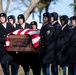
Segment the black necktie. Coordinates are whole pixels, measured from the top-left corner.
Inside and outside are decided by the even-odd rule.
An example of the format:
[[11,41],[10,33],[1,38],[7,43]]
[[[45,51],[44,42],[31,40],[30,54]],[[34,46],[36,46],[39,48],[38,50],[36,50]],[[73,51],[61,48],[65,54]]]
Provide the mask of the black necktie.
[[21,29],[23,29],[23,27],[21,25]]

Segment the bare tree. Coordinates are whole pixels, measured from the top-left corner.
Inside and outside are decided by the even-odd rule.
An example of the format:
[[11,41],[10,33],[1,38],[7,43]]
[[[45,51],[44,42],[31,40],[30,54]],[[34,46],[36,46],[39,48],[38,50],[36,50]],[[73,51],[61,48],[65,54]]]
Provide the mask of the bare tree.
[[69,5],[74,7],[74,15],[76,15],[76,0],[74,0],[74,3],[72,3]]
[[[23,5],[24,4],[29,8],[23,13],[26,19],[30,16],[30,14],[32,11],[36,6],[40,0],[30,0],[30,5],[28,7],[24,2],[24,0],[21,1],[23,1]],[[7,0],[6,5],[6,7],[4,11],[3,8],[3,2],[2,4],[3,0],[0,0],[0,13],[3,12],[8,13],[6,12],[10,12],[8,10],[10,6],[11,1],[9,0]],[[19,0],[15,0],[12,2],[17,1]],[[16,7],[15,6],[15,8],[16,8]],[[12,9],[13,9],[13,8],[12,7]]]
[[7,0],[7,4],[5,10],[3,10],[3,2],[4,1],[0,0],[0,12],[3,12],[7,13],[10,3],[10,0]]
[[28,8],[24,13],[25,18],[27,19],[29,16],[31,12],[36,6],[40,0],[30,0],[30,4]]
[[7,4],[6,8],[4,12],[7,13],[8,11],[9,6],[10,4],[10,0],[7,0]]

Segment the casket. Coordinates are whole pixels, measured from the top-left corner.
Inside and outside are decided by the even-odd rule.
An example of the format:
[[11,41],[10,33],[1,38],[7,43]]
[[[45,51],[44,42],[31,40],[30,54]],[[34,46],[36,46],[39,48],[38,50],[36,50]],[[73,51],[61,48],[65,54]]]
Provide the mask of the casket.
[[32,40],[30,35],[9,35],[8,37],[10,41],[9,43],[9,47],[8,47],[7,51],[15,51],[18,52],[16,51],[21,52],[36,52],[38,50],[34,48],[32,44]]

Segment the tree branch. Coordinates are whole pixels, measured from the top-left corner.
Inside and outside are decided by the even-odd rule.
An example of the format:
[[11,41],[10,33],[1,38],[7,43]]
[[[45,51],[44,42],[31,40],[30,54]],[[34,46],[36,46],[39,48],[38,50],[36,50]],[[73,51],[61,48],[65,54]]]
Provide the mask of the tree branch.
[[6,14],[8,11],[9,6],[10,4],[10,0],[7,0],[7,5],[5,11]]
[[30,15],[31,11],[33,10],[40,0],[30,0],[30,5],[26,11],[25,10],[24,14],[26,21],[27,19]]
[[3,12],[2,0],[0,0],[0,12]]

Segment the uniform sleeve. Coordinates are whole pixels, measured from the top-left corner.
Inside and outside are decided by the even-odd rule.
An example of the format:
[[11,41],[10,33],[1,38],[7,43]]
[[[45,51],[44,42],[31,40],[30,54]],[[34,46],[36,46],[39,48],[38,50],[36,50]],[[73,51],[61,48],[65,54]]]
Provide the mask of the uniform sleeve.
[[72,41],[71,45],[72,43],[72,46],[76,46],[76,33],[74,33],[71,40]]
[[4,37],[0,37],[0,44],[4,44],[6,40]]
[[57,41],[57,46],[58,48],[63,46],[67,44],[69,41],[70,43],[70,40],[72,36],[73,33],[72,30],[68,30],[67,32],[64,32],[64,35],[62,32]]

